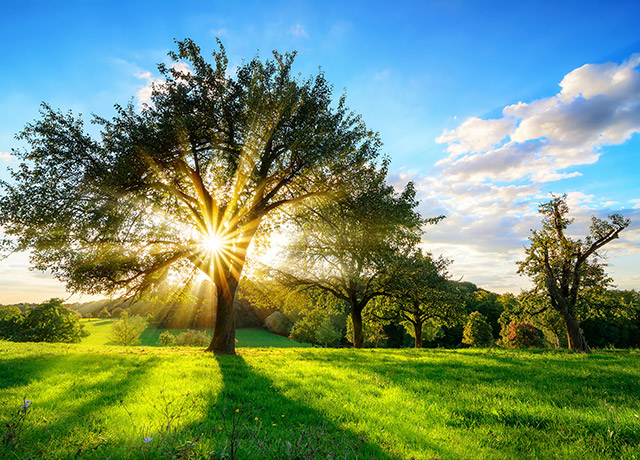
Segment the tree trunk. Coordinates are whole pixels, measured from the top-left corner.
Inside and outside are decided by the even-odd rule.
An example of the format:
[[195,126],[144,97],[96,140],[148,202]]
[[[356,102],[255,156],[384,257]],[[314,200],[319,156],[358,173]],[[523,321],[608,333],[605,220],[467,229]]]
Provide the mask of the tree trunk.
[[579,324],[575,317],[569,314],[566,314],[564,319],[565,319],[569,349],[573,350],[580,353],[592,353],[580,329]]
[[238,283],[233,276],[229,276],[225,281],[216,286],[217,298],[216,300],[217,304],[216,313],[214,321],[214,333],[211,343],[205,351],[217,354],[235,355],[235,318],[234,299]]
[[353,334],[353,344],[354,348],[363,348],[364,344],[363,329],[362,315],[362,311],[358,308],[352,305],[351,310],[351,315]]
[[414,329],[415,344],[415,348],[422,348],[422,322],[417,322],[413,323]]

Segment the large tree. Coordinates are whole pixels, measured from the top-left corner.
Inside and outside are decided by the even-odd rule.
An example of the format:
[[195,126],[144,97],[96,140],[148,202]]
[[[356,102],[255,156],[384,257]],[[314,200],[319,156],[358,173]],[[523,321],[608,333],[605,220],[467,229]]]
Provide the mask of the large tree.
[[235,323],[233,300],[246,259],[248,249],[264,221],[280,209],[329,192],[352,177],[378,154],[379,140],[360,119],[346,108],[344,96],[336,103],[323,73],[303,81],[292,74],[293,54],[274,54],[274,59],[263,61],[256,58],[232,71],[222,46],[213,53],[213,63],[206,60],[192,40],[177,42],[178,51],[170,53],[171,60],[189,65],[158,66],[165,81],[154,86],[151,103],[139,111],[132,105],[117,107],[117,115],[110,120],[95,117],[93,121],[102,129],[98,138],[88,135],[81,118],[43,105],[42,118],[28,125],[18,137],[29,146],[13,154],[22,160],[0,201],[0,224],[17,250],[31,250],[31,262],[38,270],[49,270],[71,290],[92,293],[135,292],[149,288],[164,280],[204,272],[214,283],[217,296],[214,335],[208,351],[230,354],[235,353]]
[[361,348],[364,344],[362,312],[370,301],[378,296],[389,295],[398,266],[395,262],[397,254],[410,251],[420,239],[425,221],[415,210],[417,204],[413,184],[409,183],[400,194],[385,182],[387,170],[384,163],[381,168],[369,168],[362,171],[359,177],[343,187],[341,196],[335,200],[323,200],[315,205],[300,208],[293,220],[295,224],[291,232],[295,234],[286,248],[282,266],[275,271],[281,282],[291,287],[307,287],[329,292],[348,304],[353,330],[353,343],[356,348]]
[[542,309],[551,308],[560,314],[565,322],[569,348],[578,352],[589,353],[590,349],[581,331],[576,312],[576,308],[584,291],[592,287],[606,285],[611,281],[605,274],[601,256],[598,252],[602,247],[619,237],[619,233],[629,225],[630,221],[619,214],[613,214],[606,220],[593,217],[589,235],[583,239],[574,239],[566,234],[566,230],[573,220],[568,218],[569,208],[566,201],[566,194],[539,205],[539,213],[543,215],[541,231],[532,230],[532,235],[529,239],[531,243],[526,250],[526,258],[518,263],[518,273],[529,276],[534,283],[536,291],[546,294],[550,302]]

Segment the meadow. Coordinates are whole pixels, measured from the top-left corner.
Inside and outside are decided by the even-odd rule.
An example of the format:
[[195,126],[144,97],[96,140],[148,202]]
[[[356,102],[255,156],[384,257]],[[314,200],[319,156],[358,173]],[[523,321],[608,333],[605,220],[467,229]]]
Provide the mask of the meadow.
[[197,349],[18,343],[0,342],[0,416],[4,420],[0,458],[188,458],[499,459],[560,458],[575,459],[640,459],[640,353],[636,351],[601,351],[588,355],[549,350],[521,351],[494,349],[439,350],[387,349],[240,348],[237,356],[210,356]]

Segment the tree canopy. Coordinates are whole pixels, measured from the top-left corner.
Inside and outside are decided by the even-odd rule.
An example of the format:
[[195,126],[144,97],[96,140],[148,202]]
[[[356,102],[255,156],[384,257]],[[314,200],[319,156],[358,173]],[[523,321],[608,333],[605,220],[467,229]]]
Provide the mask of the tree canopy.
[[231,72],[223,46],[213,53],[213,63],[206,60],[192,40],[177,42],[177,51],[169,54],[173,62],[189,66],[157,66],[165,81],[154,86],[151,103],[138,111],[132,104],[116,107],[117,115],[109,120],[95,116],[92,121],[101,129],[98,139],[88,134],[81,117],[42,105],[41,118],[26,126],[19,137],[29,147],[12,153],[23,162],[12,173],[13,183],[2,183],[5,193],[0,200],[0,222],[14,250],[31,250],[31,263],[37,269],[50,271],[72,291],[92,293],[133,293],[150,288],[170,277],[188,282],[203,272],[215,285],[217,298],[213,340],[208,350],[220,353],[235,353],[235,329],[233,300],[250,245],[264,220],[282,208],[330,192],[357,175],[360,168],[377,157],[380,144],[378,137],[366,128],[360,117],[347,110],[344,96],[334,102],[331,87],[322,73],[305,80],[293,75],[294,54],[275,54],[272,60],[253,59]]

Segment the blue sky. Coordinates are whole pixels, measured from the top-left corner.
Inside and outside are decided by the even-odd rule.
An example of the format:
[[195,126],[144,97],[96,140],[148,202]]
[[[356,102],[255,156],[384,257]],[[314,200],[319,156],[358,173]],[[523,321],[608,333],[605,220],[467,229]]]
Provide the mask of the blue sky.
[[[632,225],[608,251],[610,272],[619,287],[640,289],[640,200],[640,132],[640,68],[636,63],[640,45],[637,21],[639,2],[482,2],[460,1],[408,2],[182,2],[131,2],[97,1],[4,1],[0,22],[0,45],[4,62],[0,74],[0,178],[6,178],[10,150],[19,146],[12,136],[36,116],[42,100],[64,110],[110,116],[114,103],[124,104],[139,93],[156,75],[155,67],[174,46],[172,39],[193,38],[205,52],[214,48],[216,35],[223,41],[233,66],[258,53],[265,58],[271,50],[298,51],[297,68],[306,77],[321,67],[339,95],[346,86],[348,104],[383,138],[384,150],[392,159],[390,180],[399,185],[413,179],[420,190],[423,215],[447,214],[447,220],[427,232],[425,247],[453,259],[452,274],[492,290],[517,292],[528,283],[516,275],[514,261],[520,257],[529,229],[537,224],[536,206],[551,193],[569,193],[577,235],[585,231],[589,215],[621,211],[633,220]],[[27,272],[27,255],[15,255],[0,264],[0,301],[39,300],[64,293],[59,284],[46,275]]]

